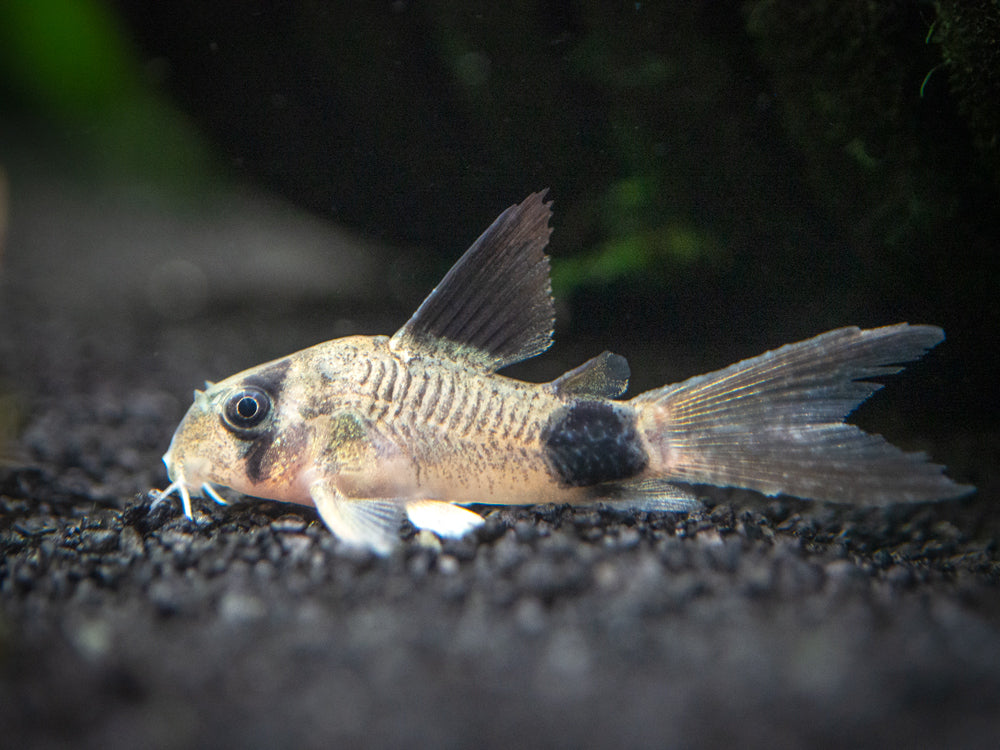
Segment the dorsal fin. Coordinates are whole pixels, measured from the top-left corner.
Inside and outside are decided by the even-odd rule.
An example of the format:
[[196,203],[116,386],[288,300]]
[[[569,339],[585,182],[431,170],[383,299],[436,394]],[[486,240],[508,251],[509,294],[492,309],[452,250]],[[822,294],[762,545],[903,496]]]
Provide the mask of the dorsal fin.
[[389,345],[393,351],[408,354],[420,353],[461,360],[490,372],[541,353],[551,345],[554,322],[554,305],[551,294],[548,257],[543,253],[552,229],[548,225],[551,204],[543,200],[546,190],[529,196],[523,202],[504,211],[455,264],[404,326],[394,334]]
[[548,387],[557,394],[565,396],[575,395],[584,396],[594,396],[602,398],[615,398],[624,394],[627,389],[630,370],[627,360],[620,355],[606,351],[569,371],[549,383]]

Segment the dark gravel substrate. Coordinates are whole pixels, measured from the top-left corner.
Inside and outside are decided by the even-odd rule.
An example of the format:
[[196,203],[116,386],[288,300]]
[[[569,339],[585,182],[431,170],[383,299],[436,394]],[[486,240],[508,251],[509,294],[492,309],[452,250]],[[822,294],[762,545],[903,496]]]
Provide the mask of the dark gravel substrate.
[[271,503],[199,512],[196,525],[141,497],[119,510],[81,499],[43,499],[50,477],[22,472],[6,478],[2,504],[4,563],[0,571],[5,623],[0,717],[9,736],[53,746],[220,746],[331,745],[509,746],[513,744],[655,746],[673,738],[682,744],[988,746],[1000,700],[996,546],[976,532],[996,523],[981,507],[929,508],[897,514],[806,513],[787,502],[747,511],[728,504],[680,518],[549,508],[494,511],[477,539],[437,546],[413,537],[389,560],[346,554],[312,514]]

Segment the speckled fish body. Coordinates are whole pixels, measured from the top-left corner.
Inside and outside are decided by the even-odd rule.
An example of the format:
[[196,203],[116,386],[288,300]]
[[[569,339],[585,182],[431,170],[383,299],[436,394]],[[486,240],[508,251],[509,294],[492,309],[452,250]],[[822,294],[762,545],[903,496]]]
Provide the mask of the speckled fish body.
[[579,494],[555,484],[539,445],[547,416],[564,402],[552,389],[491,374],[455,362],[403,357],[390,349],[388,337],[357,336],[324,343],[217,384],[211,388],[203,409],[190,417],[189,435],[196,435],[194,422],[205,421],[197,442],[211,442],[227,399],[260,387],[267,395],[277,413],[247,446],[237,444],[228,462],[241,469],[225,483],[240,492],[311,505],[308,477],[329,477],[345,495],[368,497],[408,497],[419,494],[451,502],[532,503],[545,492]]
[[550,345],[554,318],[547,257],[549,206],[538,193],[503,213],[458,262],[403,328],[393,336],[355,336],[327,342],[235,375],[197,393],[164,458],[172,484],[161,496],[177,491],[190,515],[190,494],[207,494],[222,503],[216,484],[256,497],[315,505],[331,530],[345,541],[385,554],[394,546],[404,514],[415,525],[445,536],[461,536],[483,521],[463,504],[606,503],[648,510],[688,510],[697,498],[681,484],[705,483],[815,499],[870,504],[950,498],[971,490],[944,477],[941,468],[842,421],[845,416],[880,386],[861,379],[894,372],[944,338],[939,328],[903,324],[870,330],[839,329],[696,378],[621,401],[630,372],[623,357],[606,352],[548,384],[527,383],[498,375],[496,370],[542,352]]

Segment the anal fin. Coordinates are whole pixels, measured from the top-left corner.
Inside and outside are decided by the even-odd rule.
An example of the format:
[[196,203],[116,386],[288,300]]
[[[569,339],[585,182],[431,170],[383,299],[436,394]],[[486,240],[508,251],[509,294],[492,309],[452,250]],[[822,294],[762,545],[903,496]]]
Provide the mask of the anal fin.
[[697,496],[692,492],[663,479],[652,478],[619,483],[616,483],[608,494],[598,498],[599,502],[619,510],[633,510],[649,512],[685,512],[697,509],[701,504]]
[[413,525],[420,529],[425,529],[445,538],[460,538],[484,523],[483,517],[476,513],[460,506],[444,501],[425,499],[420,499],[407,502],[405,507],[407,516]]
[[339,539],[351,545],[368,549],[382,556],[388,555],[398,542],[400,528],[403,518],[403,504],[395,498],[355,498],[345,496],[327,482],[319,481],[310,486],[310,494],[325,524]]

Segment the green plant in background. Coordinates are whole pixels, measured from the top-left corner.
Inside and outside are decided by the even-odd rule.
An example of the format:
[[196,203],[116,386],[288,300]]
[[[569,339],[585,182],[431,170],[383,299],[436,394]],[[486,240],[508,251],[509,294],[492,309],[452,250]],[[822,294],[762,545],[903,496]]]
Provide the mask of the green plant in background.
[[602,233],[608,238],[589,249],[570,257],[558,258],[553,263],[553,285],[558,296],[568,295],[577,287],[589,284],[604,284],[651,274],[657,279],[681,273],[693,264],[710,262],[718,257],[719,244],[692,224],[676,216],[656,217],[660,210],[657,197],[660,193],[651,174],[621,180],[611,185],[601,198],[599,210]]
[[[947,199],[963,191],[971,176],[963,161],[966,136],[949,117],[951,95],[972,133],[972,138],[995,182],[1000,185],[1000,27],[999,0],[941,0],[933,4],[890,0],[876,4],[862,0],[749,0],[745,4],[747,28],[764,66],[770,70],[785,126],[805,162],[817,195],[824,196],[831,209],[851,218],[860,233],[859,241],[876,247],[897,248],[901,256],[930,233],[947,230],[954,221],[956,200]],[[948,86],[933,72],[943,66],[947,70]]]
[[602,24],[593,24],[587,37],[580,40],[568,60],[572,74],[601,92],[614,104],[608,110],[610,141],[622,176],[607,185],[598,197],[599,239],[595,245],[571,257],[556,259],[553,269],[553,284],[559,294],[570,296],[575,288],[590,284],[605,284],[638,277],[655,278],[661,283],[693,264],[706,262],[719,247],[676,208],[682,204],[664,174],[665,160],[656,156],[662,134],[646,105],[681,75],[672,58],[651,48],[623,46]]
[[105,3],[94,0],[6,0],[0,4],[0,98],[9,100],[3,108],[27,118],[46,121],[56,133],[68,138],[79,154],[89,154],[88,168],[138,177],[155,182],[186,183],[209,176],[216,171],[209,149],[195,128],[155,88],[155,65],[143,67],[116,17]]
[[[445,3],[450,12],[431,12],[436,52],[465,108],[475,113],[475,123],[490,123],[494,131],[489,159],[494,166],[526,156],[526,150],[543,146],[548,152],[537,161],[546,168],[542,183],[554,187],[561,241],[553,261],[553,287],[566,299],[579,287],[644,277],[660,284],[674,282],[683,270],[713,258],[720,243],[704,234],[705,221],[694,218],[684,165],[669,175],[678,153],[663,146],[674,130],[662,103],[687,77],[674,50],[663,47],[659,29],[677,11],[653,6],[614,8],[587,1],[567,10],[570,35],[553,39],[538,20],[545,17],[536,3],[518,2],[516,12],[484,9],[485,16],[464,12],[461,4]],[[574,109],[561,106],[568,86],[589,106]],[[538,124],[528,139],[520,129],[527,123]],[[513,174],[523,171],[523,165],[512,163],[506,170]],[[511,19],[535,19],[536,23],[511,23]],[[584,163],[573,155],[590,154]]]
[[937,19],[928,40],[940,44],[943,62],[947,69],[951,91],[958,101],[959,111],[969,126],[975,146],[991,168],[996,183],[1000,186],[1000,0],[940,0],[936,3]]
[[136,96],[141,88],[141,78],[115,19],[104,5],[84,0],[9,0],[0,9],[2,42],[0,54],[5,78],[15,91],[25,95],[58,119],[76,119],[96,115],[123,98]]

